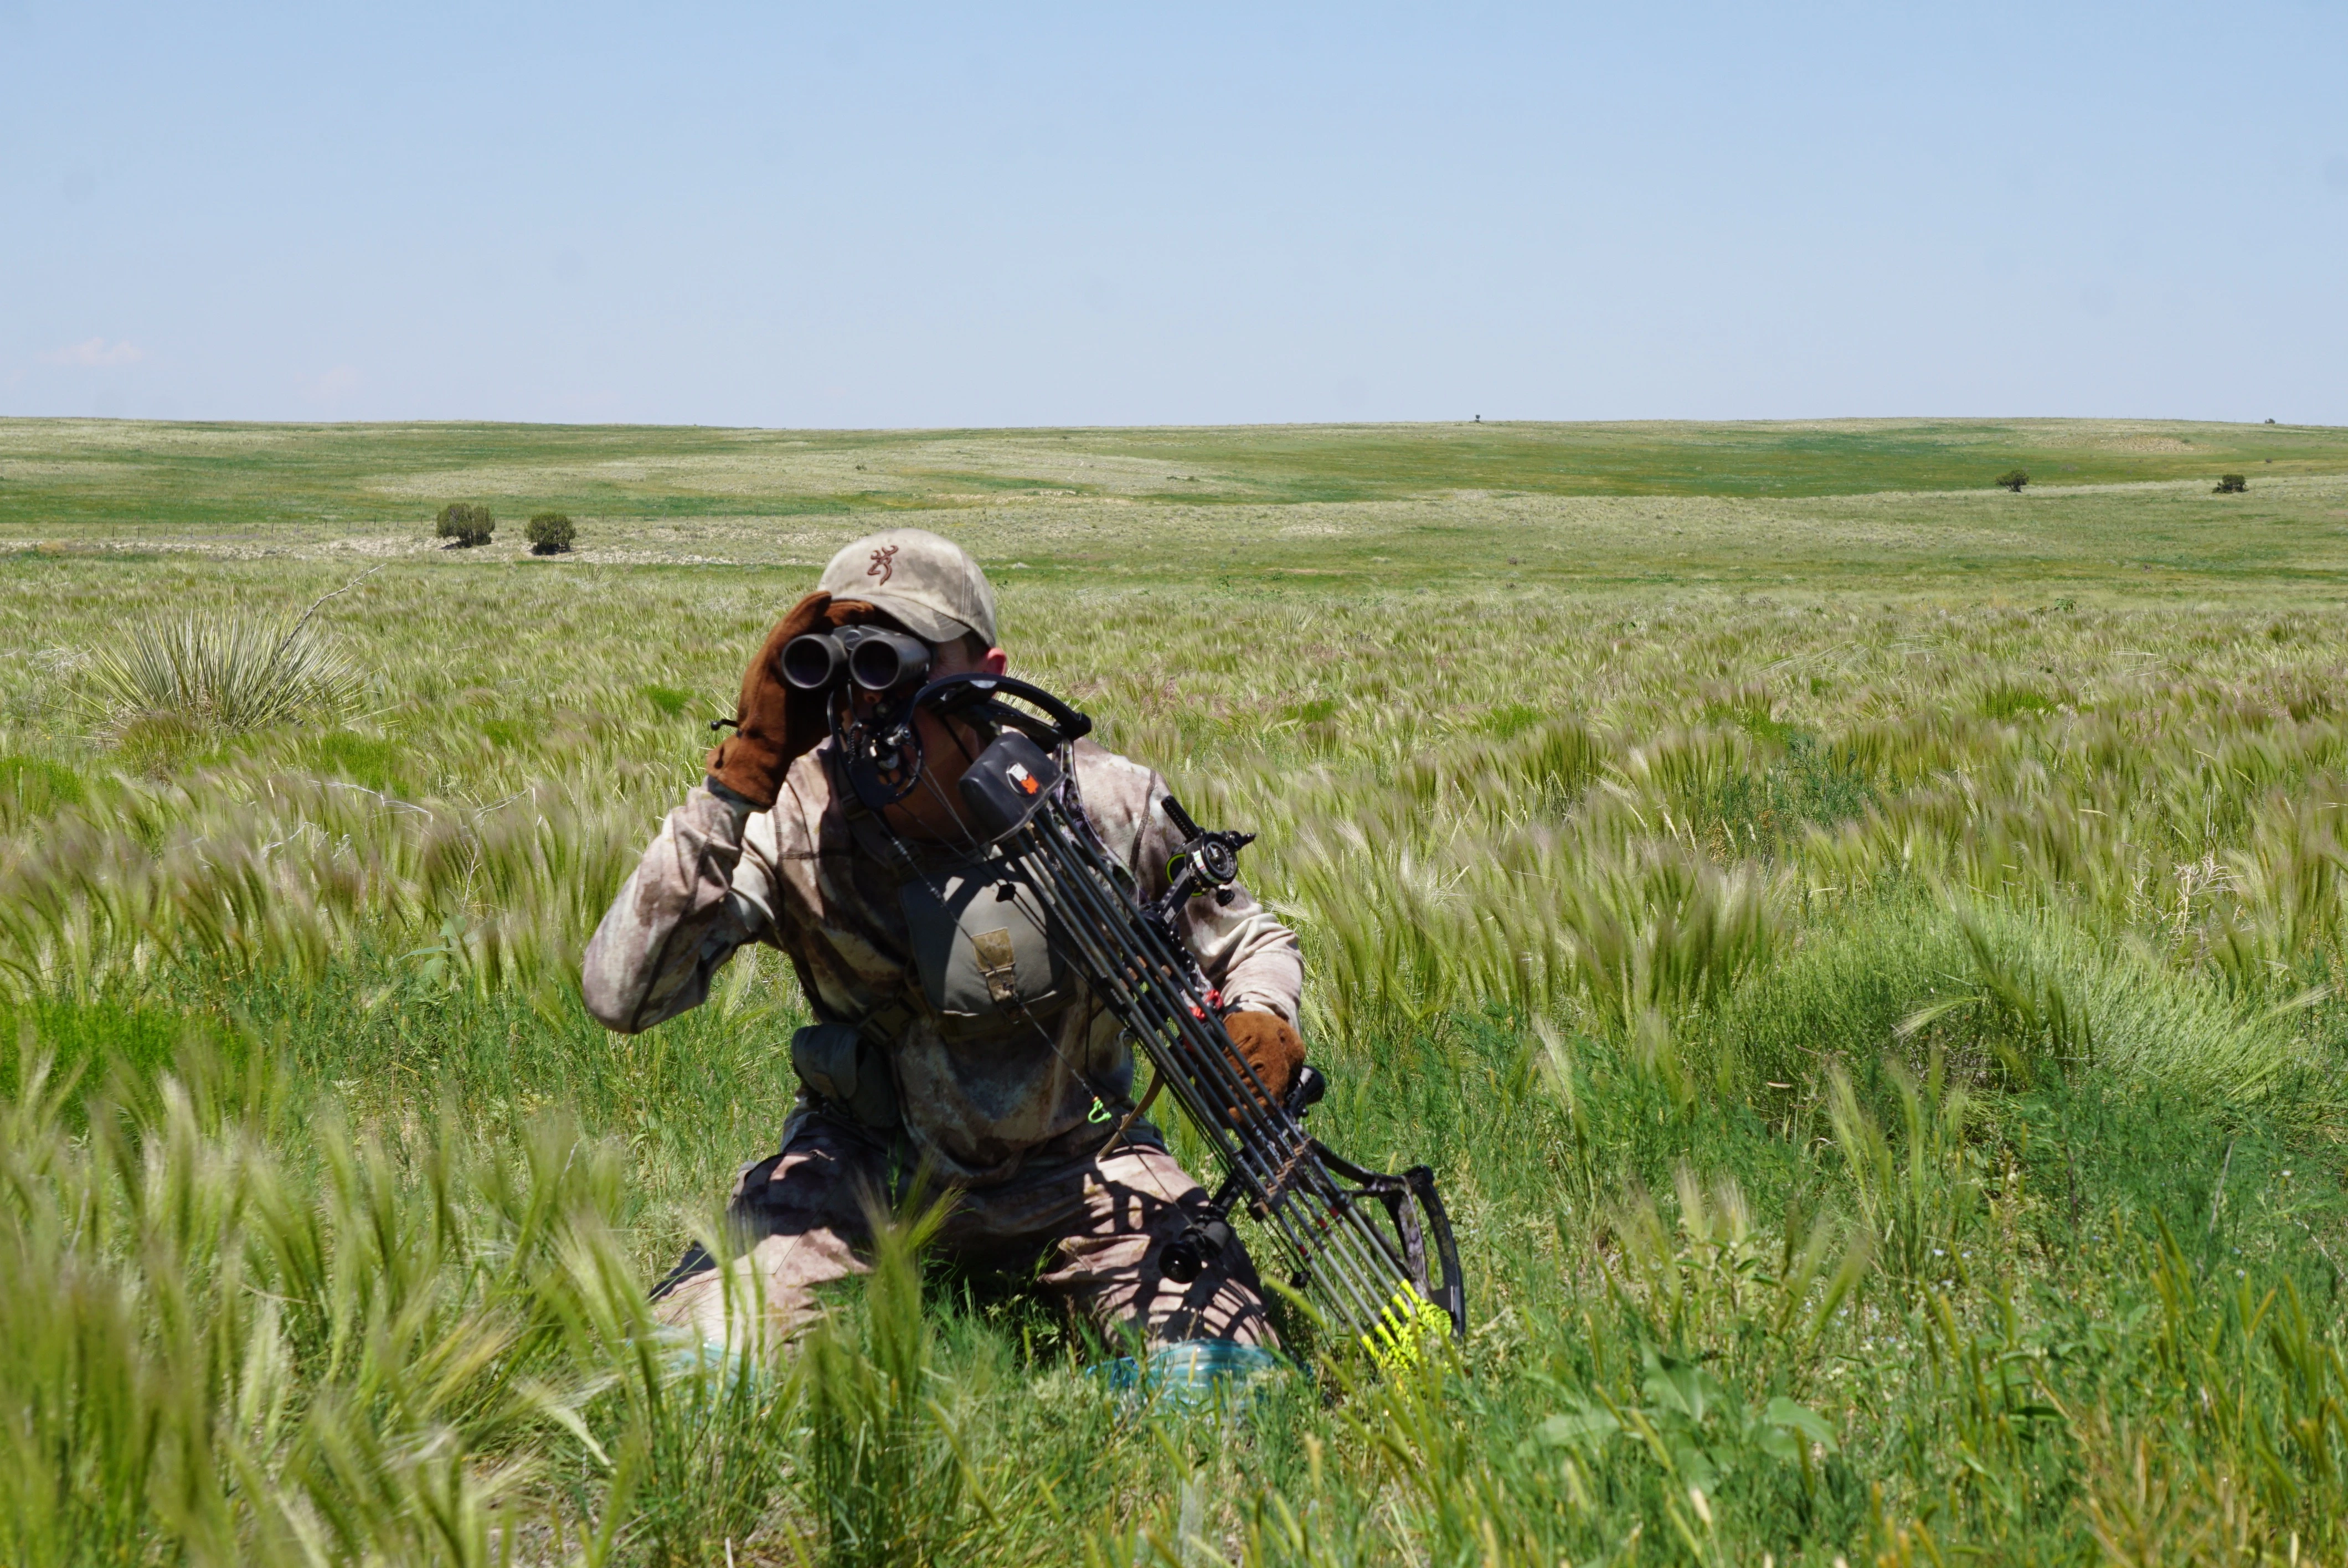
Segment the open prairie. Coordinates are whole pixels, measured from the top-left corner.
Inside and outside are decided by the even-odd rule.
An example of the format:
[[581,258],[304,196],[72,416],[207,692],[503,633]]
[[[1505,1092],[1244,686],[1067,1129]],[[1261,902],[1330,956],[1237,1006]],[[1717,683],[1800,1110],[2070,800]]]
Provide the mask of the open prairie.
[[[502,535],[466,564],[521,555],[520,522],[534,510],[558,507],[582,524],[576,565],[819,566],[841,538],[913,519],[963,538],[997,569],[1098,587],[1159,584],[1288,587],[1282,578],[1330,578],[1323,587],[1949,589],[2010,594],[2049,580],[2110,594],[2330,589],[2348,531],[2348,432],[2326,428],[2045,420],[1604,425],[1479,425],[1200,430],[805,433],[633,427],[159,425],[117,422],[0,422],[0,540],[57,548],[326,560],[423,557],[438,548],[423,520],[449,499],[485,502],[507,520]],[[2249,494],[2211,497],[2220,472],[2251,477]],[[2034,481],[2017,497],[1989,483],[2016,466]]]
[[[1952,421],[926,432],[0,422],[0,998],[18,1053],[0,1062],[0,1557],[11,1563],[1936,1563],[2348,1560],[2348,1089],[2347,430],[2137,422]],[[1305,941],[1308,1040],[1335,1084],[1313,1124],[1356,1159],[1437,1167],[1466,1245],[1474,1332],[1409,1374],[1364,1379],[1332,1363],[1207,1415],[1135,1406],[1082,1370],[1100,1354],[1037,1306],[891,1257],[806,1353],[767,1365],[695,1358],[652,1332],[643,1295],[781,1125],[799,1002],[777,956],[736,962],[709,1007],[632,1040],[594,1027],[575,995],[579,948],[662,814],[681,796],[763,630],[845,541],[902,522],[962,539],[994,577],[1015,671],[1069,693],[1210,824],[1258,830],[1247,873]],[[444,549],[431,518],[455,500],[495,509],[491,544]],[[549,507],[577,519],[574,554],[530,556],[521,524]]]

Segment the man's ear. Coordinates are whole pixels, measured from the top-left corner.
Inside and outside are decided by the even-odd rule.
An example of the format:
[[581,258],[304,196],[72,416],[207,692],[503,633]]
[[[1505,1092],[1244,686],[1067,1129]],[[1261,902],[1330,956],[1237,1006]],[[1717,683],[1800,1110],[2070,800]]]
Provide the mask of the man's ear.
[[994,676],[1002,676],[1007,673],[1008,660],[1005,651],[1001,647],[991,647],[984,654],[981,662],[981,666],[984,673]]

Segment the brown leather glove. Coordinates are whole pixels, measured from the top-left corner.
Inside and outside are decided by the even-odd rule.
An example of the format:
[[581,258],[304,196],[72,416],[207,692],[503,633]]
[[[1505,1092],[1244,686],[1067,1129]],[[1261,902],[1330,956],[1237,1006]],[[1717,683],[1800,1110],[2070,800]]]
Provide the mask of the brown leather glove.
[[1297,1030],[1273,1013],[1252,1010],[1236,1010],[1223,1015],[1222,1022],[1239,1053],[1268,1090],[1275,1105],[1284,1097],[1305,1061],[1305,1049]]
[[816,592],[803,599],[776,624],[745,672],[738,700],[736,734],[709,752],[706,765],[711,778],[761,810],[771,808],[790,764],[821,742],[829,732],[829,693],[797,691],[783,681],[778,665],[782,651],[792,639],[811,631],[838,629],[878,617],[872,605],[846,600],[835,603],[829,593]]

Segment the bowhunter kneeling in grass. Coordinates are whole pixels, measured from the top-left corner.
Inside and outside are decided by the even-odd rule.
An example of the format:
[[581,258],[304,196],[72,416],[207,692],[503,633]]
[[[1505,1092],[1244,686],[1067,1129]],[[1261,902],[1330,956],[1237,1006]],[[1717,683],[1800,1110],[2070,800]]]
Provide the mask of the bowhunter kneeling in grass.
[[[743,677],[736,734],[709,753],[709,776],[668,819],[599,927],[585,956],[584,999],[596,1018],[620,1032],[642,1031],[705,1000],[714,974],[743,944],[764,941],[788,954],[816,1020],[791,1044],[801,1091],[776,1153],[744,1168],[729,1209],[746,1276],[735,1296],[761,1302],[768,1331],[788,1336],[819,1310],[815,1288],[860,1272],[872,1205],[903,1202],[922,1172],[952,1187],[954,1203],[935,1245],[966,1267],[1030,1279],[1106,1337],[1139,1337],[1163,1371],[1261,1362],[1276,1343],[1251,1263],[1235,1245],[1201,1267],[1166,1267],[1164,1255],[1209,1200],[1134,1105],[1135,1064],[1123,1030],[1063,959],[973,835],[956,781],[990,738],[963,718],[923,709],[914,715],[917,773],[893,800],[850,766],[859,738],[929,679],[1006,671],[989,582],[966,551],[935,534],[906,528],[868,537],[835,555],[816,588],[776,625]],[[1179,932],[1220,994],[1229,1036],[1272,1096],[1286,1094],[1303,1062],[1295,1020],[1303,974],[1295,935],[1241,888],[1184,905]],[[1087,740],[1074,747],[1075,785],[1101,841],[1154,898],[1182,844],[1159,775]],[[717,1261],[695,1247],[660,1289],[660,1317],[715,1342],[726,1337],[726,1291]]]

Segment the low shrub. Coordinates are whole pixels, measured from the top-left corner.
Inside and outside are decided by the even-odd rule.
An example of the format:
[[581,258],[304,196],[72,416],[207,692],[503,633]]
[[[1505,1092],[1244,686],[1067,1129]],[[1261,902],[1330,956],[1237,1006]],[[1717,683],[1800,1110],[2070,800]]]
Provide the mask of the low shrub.
[[147,622],[125,628],[112,643],[96,651],[86,677],[84,704],[102,725],[114,728],[159,720],[197,731],[247,731],[304,716],[344,717],[358,710],[366,687],[358,668],[325,646],[304,617],[289,623],[271,623],[249,618],[200,614],[183,620]]
[[487,506],[469,503],[452,503],[443,507],[438,517],[436,537],[451,540],[456,548],[469,548],[489,543],[495,526],[494,516]]
[[1997,485],[2018,494],[2029,481],[2029,477],[2025,471],[2016,468],[2000,475],[1995,481]]
[[526,537],[534,555],[548,555],[572,552],[577,534],[575,523],[565,514],[551,510],[532,515],[526,526]]
[[2246,477],[2239,474],[2221,475],[2213,493],[2219,494],[2235,494],[2246,492],[2247,487]]

